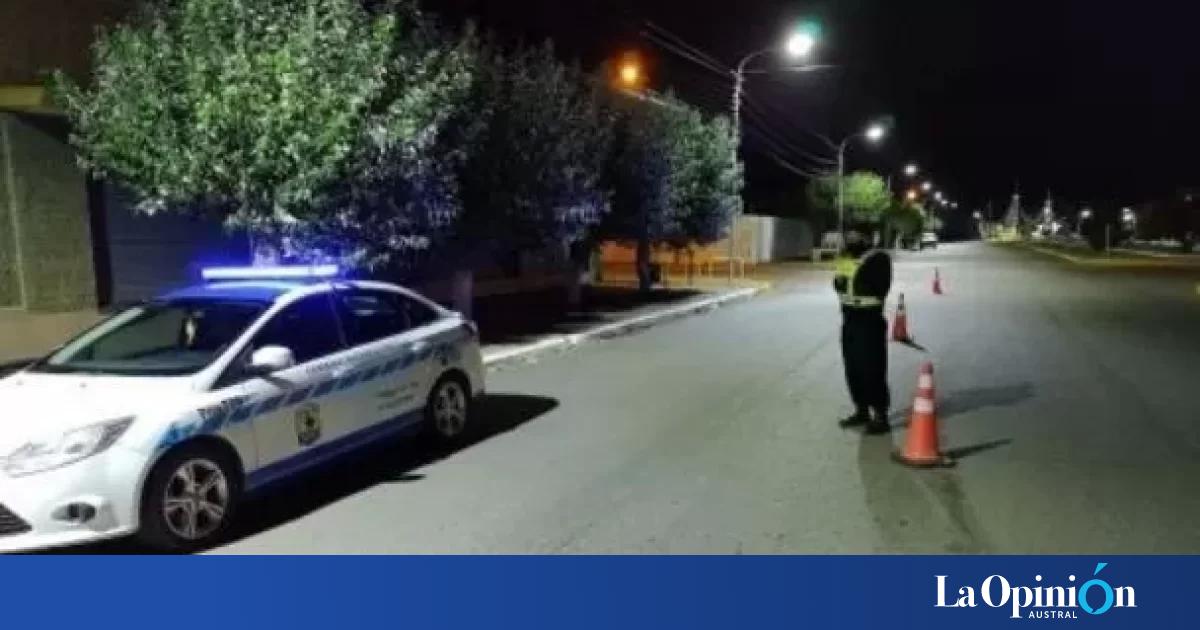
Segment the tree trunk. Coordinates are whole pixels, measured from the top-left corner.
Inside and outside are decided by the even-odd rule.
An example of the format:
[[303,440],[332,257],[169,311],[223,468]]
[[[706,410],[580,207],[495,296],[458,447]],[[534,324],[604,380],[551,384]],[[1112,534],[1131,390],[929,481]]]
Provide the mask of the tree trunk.
[[565,244],[565,249],[568,266],[568,274],[566,292],[567,307],[569,311],[578,311],[582,304],[582,289],[587,280],[590,248],[583,242]]
[[455,271],[452,276],[452,300],[453,308],[467,318],[471,318],[473,314],[474,286],[473,279],[473,271],[469,269],[461,269]]
[[651,258],[651,250],[649,238],[643,238],[638,239],[636,251],[636,269],[637,273],[639,290],[643,292],[648,292],[652,287]]

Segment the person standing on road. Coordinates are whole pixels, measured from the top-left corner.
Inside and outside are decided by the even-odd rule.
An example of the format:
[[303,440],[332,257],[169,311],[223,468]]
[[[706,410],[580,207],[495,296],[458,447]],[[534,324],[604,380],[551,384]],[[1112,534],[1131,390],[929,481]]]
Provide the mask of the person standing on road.
[[841,342],[846,380],[855,411],[853,415],[838,422],[843,428],[864,425],[867,434],[881,434],[890,431],[888,420],[890,397],[887,381],[887,323],[883,314],[884,304],[891,287],[893,274],[891,257],[883,251],[869,250],[865,235],[857,230],[847,232],[845,254],[838,259],[833,284],[839,298],[843,320]]

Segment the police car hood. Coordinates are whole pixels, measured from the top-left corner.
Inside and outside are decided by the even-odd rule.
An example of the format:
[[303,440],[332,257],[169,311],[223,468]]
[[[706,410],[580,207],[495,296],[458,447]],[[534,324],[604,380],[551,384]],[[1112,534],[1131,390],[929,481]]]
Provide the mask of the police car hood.
[[171,402],[180,403],[192,392],[190,379],[177,377],[115,377],[111,376],[44,374],[24,372],[0,380],[0,456],[12,451],[29,439],[74,429],[109,420],[136,415]]

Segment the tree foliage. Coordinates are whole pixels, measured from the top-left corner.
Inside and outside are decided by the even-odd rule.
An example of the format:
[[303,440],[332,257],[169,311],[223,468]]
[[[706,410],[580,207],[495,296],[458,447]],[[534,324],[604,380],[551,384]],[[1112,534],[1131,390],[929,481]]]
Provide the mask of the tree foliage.
[[[157,5],[138,18],[102,34],[95,44],[94,84],[82,88],[60,73],[54,80],[58,98],[74,126],[74,142],[86,168],[119,181],[139,196],[143,210],[209,211],[235,225],[253,224],[269,231],[297,220],[327,221],[332,198],[347,200],[341,178],[380,179],[380,167],[426,172],[418,162],[394,167],[394,157],[413,159],[436,136],[444,105],[463,85],[465,70],[461,63],[447,63],[445,52],[430,48],[415,34],[418,15],[405,5],[386,1],[377,11],[367,11],[355,0],[177,0]],[[402,215],[416,208],[389,208],[401,223],[420,223]],[[449,211],[440,201],[431,204],[435,214]]]
[[722,237],[739,206],[742,182],[740,165],[732,163],[733,137],[729,122],[722,118],[707,119],[697,110],[671,96],[657,97],[654,102],[632,100],[625,96],[618,96],[626,101],[615,103],[618,118],[615,146],[609,166],[609,181],[614,193],[614,210],[602,231],[604,236],[618,239],[664,241],[680,246],[695,242],[706,243]]
[[897,200],[890,204],[884,216],[884,222],[894,235],[903,238],[909,239],[917,236],[923,231],[926,220],[926,211],[919,203]]
[[672,97],[656,104],[615,96],[607,86],[557,59],[552,45],[506,49],[470,30],[454,39],[437,30],[406,0],[161,0],[135,19],[102,33],[95,44],[94,81],[82,87],[60,73],[54,79],[55,94],[73,124],[73,140],[85,168],[132,191],[144,212],[208,213],[232,227],[245,227],[295,258],[333,257],[369,270],[396,268],[432,252],[469,266],[472,254],[490,255],[580,241],[597,226],[608,236],[688,243],[720,238],[741,201],[741,168],[731,162],[734,135],[725,119],[710,119]]
[[479,132],[462,136],[470,140],[462,148],[465,158],[460,168],[464,211],[460,239],[472,249],[535,248],[554,242],[579,240],[589,227],[599,222],[609,209],[609,194],[602,184],[602,171],[611,136],[610,126],[600,107],[596,88],[578,68],[559,63],[550,44],[505,53],[490,43],[474,41],[469,44],[475,49],[479,78],[458,120],[460,125],[478,126]]
[[[858,171],[844,177],[843,190],[845,220],[846,226],[874,226],[878,225],[890,203],[891,197],[887,190],[884,180],[877,174],[867,171]],[[838,214],[838,179],[835,175],[811,179],[808,186],[808,199],[810,207],[822,216],[822,223],[836,223]]]

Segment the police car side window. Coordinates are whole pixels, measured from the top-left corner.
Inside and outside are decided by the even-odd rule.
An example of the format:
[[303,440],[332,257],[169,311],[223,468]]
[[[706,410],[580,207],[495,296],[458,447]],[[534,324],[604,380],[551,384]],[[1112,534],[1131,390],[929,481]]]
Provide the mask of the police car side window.
[[410,328],[409,315],[398,300],[399,296],[390,292],[359,289],[337,291],[338,312],[346,332],[347,342],[353,346],[365,344],[402,333]]
[[339,324],[332,310],[328,295],[320,294],[305,297],[290,305],[272,317],[256,335],[252,343],[254,350],[268,346],[282,346],[291,350],[297,364],[314,360],[341,350],[343,346],[339,331]]
[[396,298],[402,305],[408,315],[409,323],[411,327],[416,328],[432,323],[438,319],[438,313],[426,305],[416,300],[398,294]]

